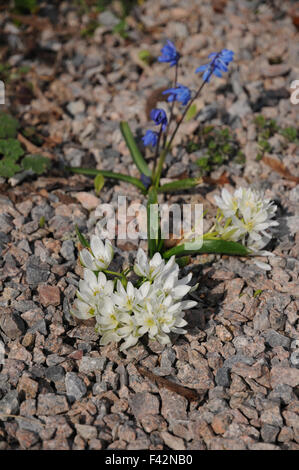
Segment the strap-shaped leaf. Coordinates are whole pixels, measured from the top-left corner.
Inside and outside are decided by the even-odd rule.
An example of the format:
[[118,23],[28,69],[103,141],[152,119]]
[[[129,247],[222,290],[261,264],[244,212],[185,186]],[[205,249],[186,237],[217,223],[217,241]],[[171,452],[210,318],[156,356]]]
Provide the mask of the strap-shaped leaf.
[[168,183],[167,183],[163,185],[158,188],[158,192],[162,192],[163,193],[176,191],[181,190],[186,190],[197,186],[203,182],[203,178],[185,178],[187,179],[178,180]]
[[138,179],[137,178],[122,174],[104,170],[100,170],[78,167],[65,167],[66,170],[75,173],[94,176],[100,174],[107,178],[111,179],[115,179],[120,181],[124,181],[134,185],[139,188],[142,191],[143,195],[147,193],[146,189],[142,182]]
[[89,242],[88,242],[84,236],[80,231],[77,225],[75,227],[76,233],[80,242],[83,247],[89,248],[90,246]]
[[158,250],[159,244],[160,227],[158,209],[158,201],[156,188],[151,187],[148,194],[147,211],[147,225],[148,247],[149,256],[151,259]]
[[177,257],[189,255],[194,254],[201,254],[205,253],[218,254],[234,255],[245,256],[249,254],[249,252],[245,246],[241,244],[236,242],[218,239],[216,240],[208,240],[189,242],[179,245],[168,250],[162,256],[167,259],[174,255]]
[[120,124],[121,131],[131,155],[134,162],[141,174],[151,177],[152,173],[142,155],[137,145],[130,128],[127,122],[123,121]]
[[99,195],[105,183],[105,180],[103,175],[99,173],[96,177],[95,176],[94,183],[95,191],[96,195]]

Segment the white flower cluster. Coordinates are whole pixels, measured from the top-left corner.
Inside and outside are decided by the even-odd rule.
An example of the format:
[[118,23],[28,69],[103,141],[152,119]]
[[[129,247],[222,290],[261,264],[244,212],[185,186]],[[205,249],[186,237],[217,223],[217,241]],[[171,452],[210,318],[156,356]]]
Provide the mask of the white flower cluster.
[[240,242],[244,245],[254,254],[262,254],[267,253],[261,251],[268,243],[272,236],[270,228],[278,225],[278,222],[272,220],[277,209],[276,205],[268,199],[265,199],[263,193],[247,188],[239,188],[231,195],[226,188],[222,189],[221,197],[215,195],[215,200],[220,210],[220,214],[215,225],[212,230],[215,230],[224,239]]
[[107,269],[113,257],[113,251],[110,242],[106,241],[105,245],[98,237],[93,236],[91,240],[91,252],[86,249],[82,250],[80,256],[81,261],[84,266],[84,280],[80,280],[77,295],[72,311],[73,315],[81,319],[96,318],[96,330],[101,336],[100,344],[102,345],[123,340],[120,350],[124,350],[136,344],[139,338],[146,334],[151,339],[156,340],[165,345],[170,342],[169,333],[185,333],[184,327],[187,323],[184,319],[184,311],[194,307],[198,302],[182,300],[185,295],[191,291],[191,286],[187,285],[191,281],[192,273],[179,281],[179,268],[173,257],[166,263],[159,253],[156,253],[150,262],[142,249],[138,249],[134,270],[140,279],[137,287],[130,282],[123,283],[118,279],[116,283],[112,280],[108,280],[103,272],[93,272]]

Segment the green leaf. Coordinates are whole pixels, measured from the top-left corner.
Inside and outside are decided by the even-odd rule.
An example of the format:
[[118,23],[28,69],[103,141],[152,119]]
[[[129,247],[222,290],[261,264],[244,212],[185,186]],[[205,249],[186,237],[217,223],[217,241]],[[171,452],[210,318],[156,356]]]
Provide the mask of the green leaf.
[[[159,240],[160,230],[159,218],[158,209],[158,205],[157,207],[158,202],[157,191],[155,187],[151,187],[148,194],[147,213],[147,224],[148,246],[149,256],[151,259],[158,250],[160,239]],[[153,205],[157,205],[154,208]]]
[[263,291],[262,289],[259,289],[255,291],[253,295],[254,298],[258,297]]
[[14,0],[16,9],[21,13],[25,13],[25,14],[29,13],[33,13],[36,11],[37,7],[37,0]]
[[4,140],[0,140],[0,154],[5,155],[3,156],[14,161],[17,161],[21,155],[22,156],[24,153],[24,151],[19,141],[15,139],[11,138]]
[[202,178],[187,178],[185,179],[179,180],[169,183],[167,183],[158,188],[158,192],[160,193],[160,192],[164,193],[169,192],[182,190],[186,190],[197,186],[203,182]]
[[31,170],[35,173],[39,175],[43,173],[48,169],[50,165],[50,159],[38,154],[33,154],[35,155],[26,155],[22,161],[22,165],[24,170]]
[[41,216],[39,222],[39,226],[40,228],[44,228],[45,224],[45,216]]
[[4,159],[0,160],[0,176],[5,178],[9,178],[14,176],[17,172],[21,170],[20,166],[15,163],[12,159],[6,158],[2,158]]
[[87,175],[94,176],[100,174],[107,178],[123,181],[127,182],[134,185],[139,188],[142,192],[143,194],[147,193],[146,189],[142,182],[138,179],[137,178],[122,174],[104,170],[99,170],[87,168],[77,167],[65,167],[66,170],[74,173]]
[[188,265],[189,263],[190,265],[190,256],[183,256],[176,261],[179,267],[182,268]]
[[0,113],[0,139],[9,138],[13,138],[16,136],[19,125],[18,121],[11,116],[5,113]]
[[103,187],[105,182],[104,176],[103,175],[99,173],[95,178],[94,180],[94,184],[96,195],[100,195],[99,194]]
[[80,231],[77,225],[75,227],[76,233],[80,242],[83,247],[88,248],[90,247],[90,245],[89,243],[84,236]]
[[197,112],[197,108],[195,103],[191,105],[187,112],[185,117],[185,121],[187,122],[194,118],[196,116]]
[[197,242],[188,242],[177,246],[170,249],[163,254],[163,257],[167,259],[173,255],[178,256],[184,256],[194,254],[210,253],[215,254],[237,255],[241,256],[245,256],[249,254],[249,252],[244,245],[235,242],[222,240],[221,238],[216,240],[203,240],[203,244],[201,241]]
[[151,54],[148,50],[141,50],[140,52],[139,50],[138,56],[141,61],[148,65],[153,61],[153,58]]
[[120,124],[121,131],[131,155],[134,162],[141,174],[143,174],[146,176],[151,177],[152,173],[142,155],[137,145],[130,128],[127,122],[123,121]]

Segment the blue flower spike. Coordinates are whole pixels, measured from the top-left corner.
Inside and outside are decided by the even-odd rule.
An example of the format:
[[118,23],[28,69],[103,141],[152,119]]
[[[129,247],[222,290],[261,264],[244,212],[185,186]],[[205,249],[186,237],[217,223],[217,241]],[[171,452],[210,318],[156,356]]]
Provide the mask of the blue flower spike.
[[158,133],[154,131],[150,130],[147,130],[147,131],[143,138],[142,139],[145,146],[149,146],[150,145],[153,147],[155,147],[157,143],[158,139]]
[[169,40],[167,40],[167,44],[161,49],[161,56],[158,57],[158,61],[161,62],[169,63],[171,68],[172,67],[176,65],[177,65],[180,57],[180,55],[177,51],[176,48],[173,43]]
[[166,112],[162,109],[158,108],[153,108],[150,114],[150,118],[154,121],[156,125],[161,125],[162,127],[162,131],[165,131],[166,128],[168,123]]
[[163,96],[165,94],[169,94],[168,98],[167,99],[168,102],[178,101],[185,105],[188,103],[191,98],[191,92],[189,88],[185,86],[178,84],[177,83],[176,88],[171,88],[162,92]]
[[229,63],[234,59],[234,52],[228,49],[224,49],[220,52],[216,53],[217,52],[211,53],[208,57],[213,60],[208,64],[205,64],[197,68],[195,72],[196,73],[204,72],[202,77],[204,82],[210,82],[211,75],[214,75],[218,77],[222,77],[222,72],[227,72]]
[[141,176],[140,181],[141,179],[141,181],[147,190],[150,186],[152,181],[150,177],[147,176],[142,173]]

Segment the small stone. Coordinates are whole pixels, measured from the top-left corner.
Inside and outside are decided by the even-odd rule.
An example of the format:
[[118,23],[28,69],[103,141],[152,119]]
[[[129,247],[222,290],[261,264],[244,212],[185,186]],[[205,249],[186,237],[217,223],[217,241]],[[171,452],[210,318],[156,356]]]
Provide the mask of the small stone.
[[79,362],[79,370],[80,372],[88,374],[92,372],[103,371],[105,367],[107,360],[105,357],[99,357],[93,358],[95,357],[84,356]]
[[273,426],[283,427],[283,420],[281,415],[280,408],[277,404],[273,404],[273,406],[263,411],[262,412],[260,417],[261,423],[266,424]]
[[61,450],[70,450],[70,445],[67,439],[65,438],[60,437],[50,440],[45,440],[43,443],[43,450],[56,450],[54,451]]
[[103,448],[103,444],[101,440],[97,439],[91,439],[89,442],[89,450],[102,450]]
[[120,425],[118,429],[118,437],[119,439],[127,442],[131,442],[135,440],[136,438],[136,433],[132,426],[126,423],[124,425]]
[[53,416],[62,413],[67,412],[69,408],[67,401],[65,396],[60,395],[56,395],[53,393],[48,393],[46,394],[40,394],[38,398],[38,404],[37,413],[38,415]]
[[75,259],[74,250],[74,244],[72,240],[65,240],[64,242],[63,240],[62,246],[60,252],[63,257],[67,260],[72,261]]
[[75,193],[74,195],[84,208],[88,210],[92,210],[96,208],[100,203],[100,202],[99,198],[98,198],[92,194],[87,192],[77,192],[79,193]]
[[157,430],[159,431],[164,430],[167,428],[167,424],[163,417],[158,415],[145,415],[145,416],[141,418],[141,423],[144,429],[147,433],[150,433]]
[[67,372],[65,379],[65,383],[67,395],[71,400],[79,400],[86,394],[87,390],[85,383],[83,381],[76,373],[72,372]]
[[65,370],[62,366],[56,365],[49,367],[46,370],[45,374],[46,378],[50,381],[57,382],[64,380],[65,376]]
[[290,346],[290,342],[291,342],[290,338],[287,337],[281,334],[280,334],[274,330],[271,329],[266,332],[265,339],[266,343],[273,348],[277,346],[281,346],[287,348]]
[[104,26],[108,27],[113,28],[119,23],[119,18],[116,17],[113,13],[108,10],[107,10],[103,12],[98,16],[99,23]]
[[83,113],[84,113],[85,109],[85,104],[83,100],[81,98],[81,100],[69,102],[67,105],[67,109],[75,118],[78,114]]
[[188,403],[187,399],[173,392],[166,389],[161,389],[160,392],[162,403],[161,413],[166,420],[170,423],[175,422],[178,420],[183,420],[187,419],[187,409]]
[[13,229],[12,219],[11,216],[10,216],[6,214],[0,214],[0,223],[1,231],[7,234],[8,233]]
[[60,304],[60,291],[59,287],[55,286],[44,285],[40,285],[38,288],[39,295],[41,304],[46,307],[50,305],[57,306]]
[[13,390],[9,392],[0,400],[0,413],[7,414],[18,414],[19,410],[18,392],[15,390]]
[[19,429],[18,429],[16,433],[16,437],[19,442],[21,448],[24,449],[28,449],[38,442],[39,440],[39,436],[35,433],[27,430]]
[[96,427],[89,425],[76,424],[75,426],[77,431],[83,438],[83,439],[88,440],[97,438],[97,431]]
[[132,397],[130,401],[130,406],[134,415],[136,419],[140,420],[144,416],[148,414],[154,415],[159,413],[159,409],[160,405],[158,398],[154,395],[150,393],[146,392],[139,392]]
[[274,426],[267,424],[266,424],[262,426],[261,431],[261,436],[264,441],[268,443],[275,442],[280,429],[278,426]]
[[248,379],[254,379],[259,377],[262,375],[262,371],[261,364],[257,364],[253,366],[249,366],[240,362],[241,363],[236,363],[232,365],[231,372]]
[[217,325],[216,328],[216,334],[219,338],[221,341],[226,342],[231,341],[233,337],[229,330],[224,326],[222,325]]
[[293,430],[290,427],[284,426],[281,430],[277,438],[278,441],[281,442],[288,442],[292,440],[293,440],[294,436]]
[[229,369],[228,367],[220,367],[222,368],[218,369],[215,377],[216,384],[225,387],[229,387],[231,382],[230,376]]
[[33,285],[38,285],[38,284],[47,282],[50,273],[48,264],[41,262],[40,258],[34,255],[32,255],[28,260],[26,267],[26,280],[28,284]]
[[35,336],[35,334],[30,332],[27,332],[24,336],[23,341],[22,339],[22,344],[25,348],[29,349],[34,346]]
[[211,426],[213,430],[216,434],[224,434],[232,420],[232,418],[230,414],[226,412],[221,412],[216,415],[213,420],[211,424]]
[[173,435],[166,431],[162,431],[161,434],[161,436],[164,442],[170,449],[177,450],[185,450],[185,445],[183,439],[180,438]]
[[1,308],[0,313],[0,327],[5,334],[11,339],[16,339],[20,337],[24,333],[25,329],[25,325],[21,317],[15,313],[13,313],[11,309],[7,308]]
[[271,384],[272,388],[274,388],[279,385],[282,384],[288,385],[292,387],[295,387],[299,385],[299,369],[295,368],[287,367],[274,366],[271,371]]
[[278,384],[272,391],[269,395],[269,398],[274,400],[277,398],[281,399],[284,405],[285,404],[286,405],[291,402],[294,397],[294,394],[292,389],[293,388],[288,385],[284,384]]
[[280,450],[280,447],[277,446],[273,444],[267,443],[263,443],[257,442],[259,443],[250,444],[249,447],[250,450],[268,450],[266,451],[275,450]]
[[274,77],[283,76],[288,74],[290,70],[290,66],[287,64],[275,64],[273,65],[267,65],[263,67],[262,68],[262,74],[266,77],[272,78]]
[[203,109],[201,109],[196,119],[201,123],[203,123],[212,119],[217,116],[218,107],[214,104],[213,104],[205,106]]
[[26,399],[29,398],[35,398],[37,394],[38,388],[38,383],[33,380],[29,377],[23,375],[20,380],[18,384],[18,391],[20,392],[24,392],[25,394]]

